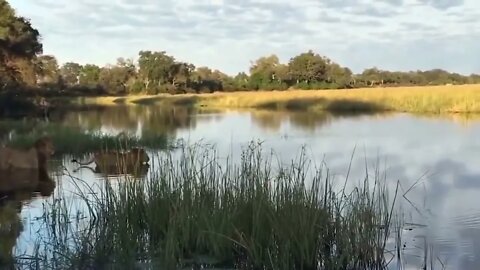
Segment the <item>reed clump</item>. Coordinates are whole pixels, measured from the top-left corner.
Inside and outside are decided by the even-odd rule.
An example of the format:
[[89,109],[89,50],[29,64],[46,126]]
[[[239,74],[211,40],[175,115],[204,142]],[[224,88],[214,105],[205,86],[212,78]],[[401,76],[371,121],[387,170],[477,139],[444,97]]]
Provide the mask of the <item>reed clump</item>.
[[214,150],[200,150],[196,147],[181,148],[176,155],[158,156],[158,168],[152,168],[149,177],[142,181],[128,181],[108,182],[97,192],[83,191],[77,195],[84,209],[82,213],[87,219],[78,219],[79,211],[63,200],[56,200],[45,209],[44,221],[49,232],[47,237],[39,242],[33,259],[19,261],[30,268],[79,269],[133,269],[137,267],[146,267],[152,269],[181,269],[185,267],[211,267],[229,269],[384,269],[387,263],[384,255],[392,212],[392,202],[381,179],[364,179],[361,186],[350,189],[345,188],[344,181],[336,185],[325,167],[315,168],[304,152],[289,165],[272,162],[272,156],[267,155],[253,142],[243,151],[239,161],[221,159]]

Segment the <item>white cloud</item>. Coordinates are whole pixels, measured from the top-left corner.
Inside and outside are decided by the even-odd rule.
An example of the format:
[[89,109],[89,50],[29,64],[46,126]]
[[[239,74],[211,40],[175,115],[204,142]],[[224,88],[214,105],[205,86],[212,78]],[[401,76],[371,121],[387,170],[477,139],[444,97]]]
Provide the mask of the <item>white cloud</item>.
[[197,65],[206,65],[223,70],[231,74],[248,69],[249,61],[266,54],[275,53],[284,61],[305,50],[312,49],[358,72],[367,67],[376,66],[383,68],[402,70],[440,68],[463,73],[480,72],[480,53],[473,49],[480,40],[480,22],[476,19],[480,14],[480,3],[475,0],[380,0],[349,0],[345,1],[327,0],[299,0],[295,2],[287,0],[204,0],[200,1],[186,0],[142,0],[134,2],[125,0],[105,1],[82,0],[72,1],[33,0],[28,2],[21,0],[9,1],[20,15],[29,17],[42,34],[46,53],[57,55],[60,61],[92,62],[101,65],[114,62],[117,57],[135,57],[141,49],[165,50],[179,59],[192,62]]

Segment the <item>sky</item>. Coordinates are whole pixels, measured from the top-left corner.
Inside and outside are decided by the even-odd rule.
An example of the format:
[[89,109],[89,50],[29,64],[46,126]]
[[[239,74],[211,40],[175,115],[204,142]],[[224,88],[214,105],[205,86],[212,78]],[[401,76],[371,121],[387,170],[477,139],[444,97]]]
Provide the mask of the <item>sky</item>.
[[29,18],[42,35],[45,54],[54,54],[61,64],[68,61],[101,65],[114,64],[118,57],[137,59],[139,50],[165,51],[180,61],[186,61],[198,66],[208,66],[232,75],[242,71],[247,71],[252,61],[266,55],[276,54],[284,64],[292,57],[310,49],[358,73],[366,68],[377,67],[381,69],[406,71],[411,70],[440,68],[464,74],[480,73],[480,1],[476,0],[249,0],[30,0],[8,0],[19,15]]

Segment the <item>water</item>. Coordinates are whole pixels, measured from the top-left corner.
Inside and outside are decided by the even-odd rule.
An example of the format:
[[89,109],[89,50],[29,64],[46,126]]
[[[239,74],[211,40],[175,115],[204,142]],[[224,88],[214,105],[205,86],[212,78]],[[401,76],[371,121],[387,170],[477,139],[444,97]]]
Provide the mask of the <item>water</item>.
[[[58,124],[108,134],[118,134],[122,131],[139,136],[149,136],[162,134],[191,143],[200,142],[204,145],[214,145],[221,155],[238,154],[243,146],[253,140],[261,141],[264,149],[273,150],[276,157],[282,161],[290,160],[298,155],[302,146],[306,147],[307,154],[319,164],[323,161],[341,185],[348,171],[350,160],[353,153],[350,176],[352,186],[364,178],[366,166],[373,171],[376,167],[386,174],[391,191],[400,183],[400,206],[404,212],[405,228],[402,232],[403,254],[402,262],[404,269],[420,269],[426,258],[440,270],[444,263],[447,269],[477,269],[480,265],[480,165],[480,120],[457,116],[434,117],[403,114],[347,115],[339,116],[301,112],[271,111],[196,111],[192,109],[148,106],[136,107],[119,107],[70,113],[54,116],[49,124],[42,123],[18,122],[0,127],[0,135],[6,138],[29,132],[39,126]],[[56,156],[51,163],[51,172],[55,175],[56,189],[45,192],[26,193],[15,200],[22,205],[0,208],[0,224],[14,224],[7,232],[0,230],[0,252],[7,253],[15,245],[15,254],[20,254],[33,248],[32,244],[38,233],[42,234],[42,225],[35,220],[43,215],[44,202],[54,200],[60,196],[75,196],[69,192],[77,190],[78,178],[93,186],[103,184],[102,176],[88,169],[73,172],[77,166],[70,162],[71,156]],[[148,148],[149,154],[153,155],[159,150]]]

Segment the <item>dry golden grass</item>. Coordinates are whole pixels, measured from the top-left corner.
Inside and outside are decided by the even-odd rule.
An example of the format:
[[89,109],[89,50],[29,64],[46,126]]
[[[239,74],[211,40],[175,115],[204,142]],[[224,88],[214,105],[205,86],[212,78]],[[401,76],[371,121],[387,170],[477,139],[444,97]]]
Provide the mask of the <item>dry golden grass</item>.
[[378,110],[423,113],[480,113],[480,85],[462,85],[460,86],[442,86],[374,88],[339,90],[298,90],[276,91],[240,92],[226,93],[177,95],[133,96],[119,98],[111,97],[97,98],[93,102],[97,104],[114,104],[121,99],[122,103],[128,104],[168,102],[214,108],[277,108],[337,111]]

